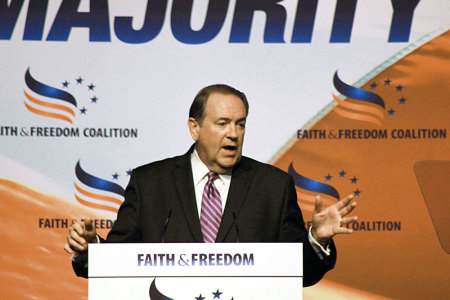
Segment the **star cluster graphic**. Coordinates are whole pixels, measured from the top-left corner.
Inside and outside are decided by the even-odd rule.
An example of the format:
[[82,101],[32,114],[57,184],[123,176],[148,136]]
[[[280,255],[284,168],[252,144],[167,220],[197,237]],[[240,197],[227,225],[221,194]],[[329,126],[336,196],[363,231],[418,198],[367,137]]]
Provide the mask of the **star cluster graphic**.
[[389,78],[385,78],[382,82],[378,82],[374,81],[370,84],[370,90],[375,91],[384,96],[383,98],[386,99],[387,104],[389,104],[389,107],[386,107],[388,117],[394,117],[407,103],[408,99],[404,95],[405,86],[399,82],[395,82]]
[[336,175],[332,174],[334,173],[329,173],[326,175],[324,175],[324,181],[332,183],[339,184],[339,186],[343,185],[350,184],[351,190],[355,197],[359,197],[362,192],[358,187],[357,185],[359,180],[359,178],[354,175],[350,175],[343,169],[341,169],[341,171],[334,174],[338,174]]
[[71,80],[65,80],[61,82],[61,88],[69,91],[74,90],[83,92],[84,96],[82,99],[84,104],[79,110],[79,115],[87,115],[90,106],[97,104],[100,99],[96,96],[96,91],[97,86],[92,82],[85,80],[85,77],[80,75],[76,78]]

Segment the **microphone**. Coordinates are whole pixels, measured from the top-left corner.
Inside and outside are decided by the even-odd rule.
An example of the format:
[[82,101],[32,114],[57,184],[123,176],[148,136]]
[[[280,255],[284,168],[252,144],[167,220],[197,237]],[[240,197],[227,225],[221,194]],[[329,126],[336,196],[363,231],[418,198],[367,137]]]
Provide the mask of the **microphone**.
[[161,240],[162,243],[165,243],[165,235],[167,231],[168,224],[170,220],[172,212],[172,210],[171,208],[167,217],[164,225],[162,230],[162,234],[160,235],[162,235]]
[[233,215],[234,221],[233,219],[234,223],[236,232],[236,242],[239,243],[239,228],[236,215],[234,211],[233,210]]

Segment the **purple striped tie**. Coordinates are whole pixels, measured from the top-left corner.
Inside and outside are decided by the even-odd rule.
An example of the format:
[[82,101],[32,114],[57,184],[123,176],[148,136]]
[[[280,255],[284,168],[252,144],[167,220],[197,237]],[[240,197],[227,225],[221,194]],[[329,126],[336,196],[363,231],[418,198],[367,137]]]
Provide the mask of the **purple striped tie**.
[[208,181],[205,187],[202,198],[202,203],[200,220],[204,243],[214,243],[218,232],[221,220],[222,214],[222,204],[220,195],[218,191],[214,185],[214,181],[218,178],[217,174],[213,172],[208,172]]

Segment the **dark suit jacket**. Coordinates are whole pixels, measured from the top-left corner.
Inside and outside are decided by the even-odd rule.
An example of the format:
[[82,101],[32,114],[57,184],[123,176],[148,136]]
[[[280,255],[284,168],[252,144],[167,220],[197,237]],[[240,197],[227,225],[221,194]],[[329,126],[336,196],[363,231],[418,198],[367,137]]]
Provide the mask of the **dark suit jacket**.
[[[304,242],[304,286],[312,285],[321,279],[326,272],[335,266],[336,253],[333,242],[331,243],[332,255],[328,258],[322,261],[313,250],[308,240],[308,233],[305,228],[301,212],[297,203],[297,196],[291,176],[277,168],[243,156],[239,163],[234,167],[228,197],[217,237],[216,242],[283,242]],[[157,243],[162,241],[178,243],[185,242],[203,242],[195,195],[190,158],[193,147],[184,155],[159,161],[139,167],[133,171],[125,195],[125,200],[119,210],[117,220],[108,235],[106,242],[134,242]],[[78,276],[87,275],[87,270],[73,264]],[[239,228],[239,238],[236,230],[233,213]],[[165,230],[164,229],[170,210],[172,214]]]

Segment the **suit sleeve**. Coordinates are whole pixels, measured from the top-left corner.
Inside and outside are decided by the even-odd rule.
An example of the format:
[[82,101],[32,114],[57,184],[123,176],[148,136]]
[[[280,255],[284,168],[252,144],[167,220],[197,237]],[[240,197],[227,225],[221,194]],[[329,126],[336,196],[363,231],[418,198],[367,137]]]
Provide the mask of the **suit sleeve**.
[[141,205],[140,200],[141,198],[139,188],[139,177],[137,176],[135,171],[133,171],[128,185],[125,191],[125,199],[118,212],[116,220],[112,228],[107,237],[106,242],[122,243],[135,242],[141,242],[141,233],[138,227],[138,223]]
[[[125,200],[118,212],[117,219],[108,235],[106,240],[100,237],[99,236],[100,243],[115,242],[140,242],[140,233],[137,226],[137,222],[139,213],[139,205],[138,178],[133,172],[125,192]],[[88,278],[88,260],[87,253],[83,253],[75,256],[72,260],[73,269],[77,276],[80,277]]]
[[303,276],[303,286],[310,286],[318,282],[324,275],[328,271],[334,267],[336,259],[336,250],[333,242],[330,243],[330,248],[331,252],[329,256],[324,259],[320,259],[310,244],[308,237],[308,231],[306,230],[303,218],[302,213],[297,202],[297,194],[291,177],[289,177],[285,192],[284,203],[282,211],[280,241],[283,242],[303,242],[303,265],[304,269]]

